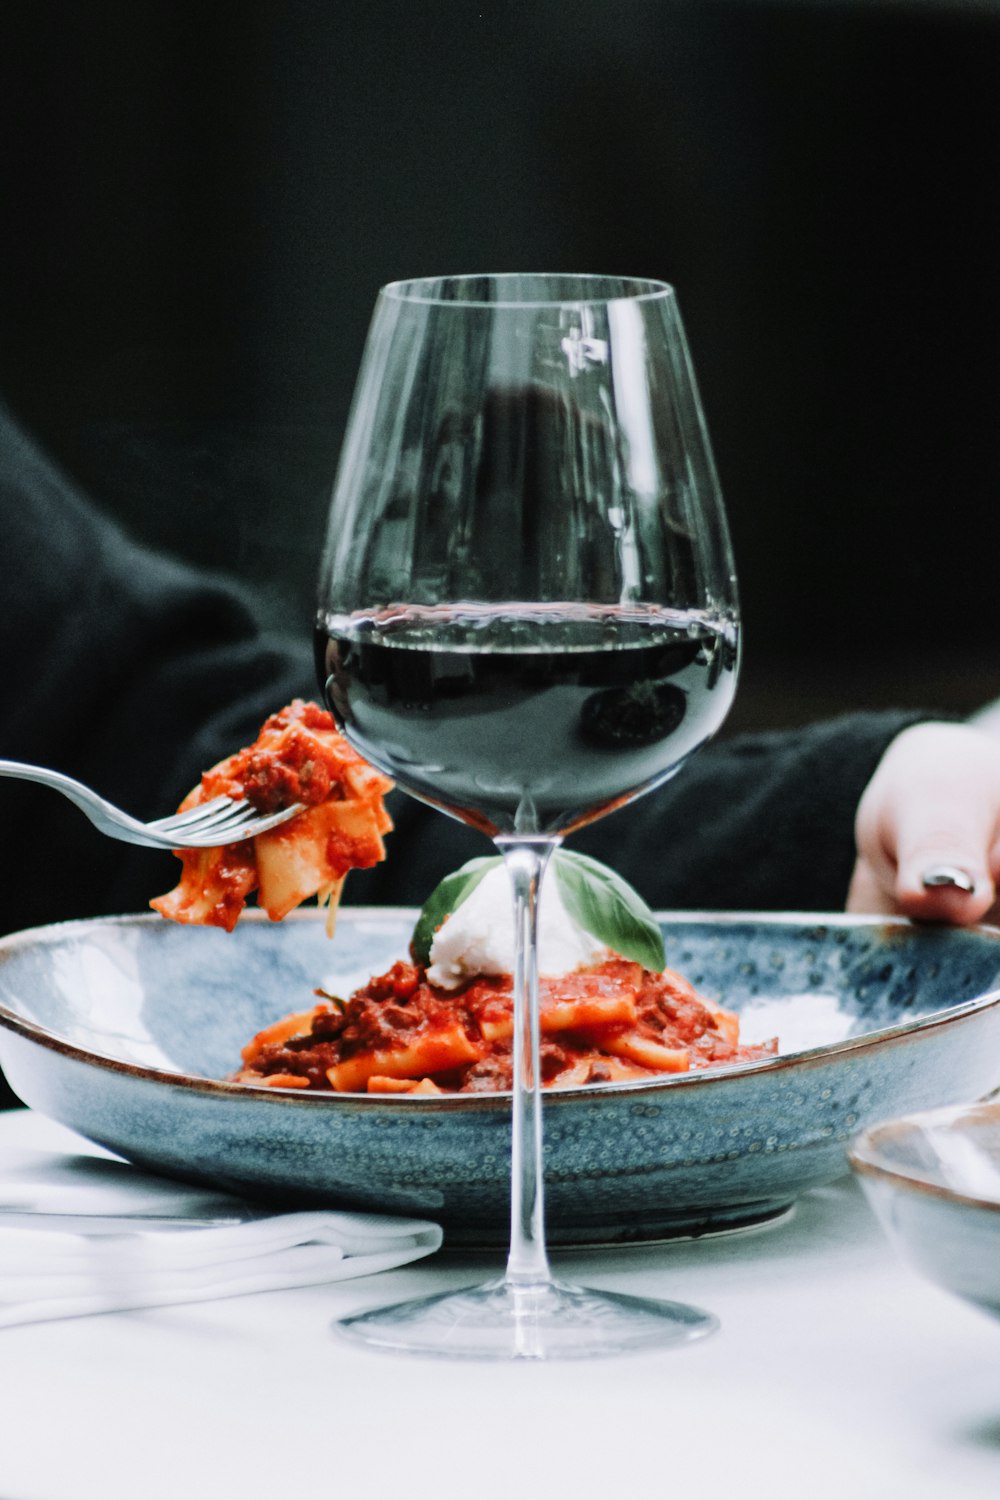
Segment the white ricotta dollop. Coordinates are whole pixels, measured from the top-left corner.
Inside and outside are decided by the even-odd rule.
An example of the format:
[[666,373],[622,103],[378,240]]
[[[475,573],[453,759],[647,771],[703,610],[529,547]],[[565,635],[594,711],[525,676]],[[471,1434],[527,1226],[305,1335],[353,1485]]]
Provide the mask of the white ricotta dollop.
[[[478,975],[512,974],[514,966],[514,930],[511,885],[506,869],[501,865],[489,871],[455,913],[449,916],[436,932],[431,945],[427,977],[434,986],[452,990]],[[572,921],[562,902],[554,874],[551,870],[542,887],[539,909],[539,973],[555,977],[607,959],[610,951]]]

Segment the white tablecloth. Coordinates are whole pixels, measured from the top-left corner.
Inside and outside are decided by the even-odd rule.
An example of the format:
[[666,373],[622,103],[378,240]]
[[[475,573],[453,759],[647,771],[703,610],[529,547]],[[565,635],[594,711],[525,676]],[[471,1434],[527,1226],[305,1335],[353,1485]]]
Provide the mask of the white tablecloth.
[[[695,1500],[949,1500],[1000,1495],[1000,1325],[941,1292],[898,1262],[852,1180],[805,1196],[789,1221],[755,1232],[671,1245],[555,1256],[557,1274],[600,1287],[694,1302],[718,1313],[722,1331],[685,1349],[582,1362],[494,1365],[377,1354],[332,1337],[329,1322],[345,1311],[479,1281],[499,1267],[487,1257],[447,1254],[365,1280],[215,1303],[79,1319],[0,1331],[0,1495],[5,1500],[242,1500],[291,1495],[529,1500],[640,1495]],[[80,1149],[80,1139],[25,1110],[0,1116],[0,1180],[4,1148],[14,1145]]]

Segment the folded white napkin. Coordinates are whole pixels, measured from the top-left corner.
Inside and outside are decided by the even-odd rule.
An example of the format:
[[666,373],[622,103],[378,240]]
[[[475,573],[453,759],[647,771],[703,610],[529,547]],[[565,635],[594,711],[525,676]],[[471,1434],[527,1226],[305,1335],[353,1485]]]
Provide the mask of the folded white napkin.
[[210,1300],[243,1294],[326,1283],[390,1269],[434,1252],[443,1241],[440,1226],[423,1220],[321,1210],[273,1214],[220,1193],[158,1178],[117,1159],[34,1150],[6,1152],[0,1171],[0,1327],[127,1309]]

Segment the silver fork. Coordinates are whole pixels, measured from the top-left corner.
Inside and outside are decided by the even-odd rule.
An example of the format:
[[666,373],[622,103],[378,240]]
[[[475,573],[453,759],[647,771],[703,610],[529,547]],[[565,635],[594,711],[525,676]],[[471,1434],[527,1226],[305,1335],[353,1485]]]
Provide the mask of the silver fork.
[[168,849],[217,847],[247,839],[283,823],[302,810],[300,803],[271,814],[258,814],[247,802],[220,796],[181,813],[148,822],[134,818],[81,783],[62,773],[24,763],[0,759],[0,775],[39,783],[60,792],[75,804],[103,834],[129,843]]

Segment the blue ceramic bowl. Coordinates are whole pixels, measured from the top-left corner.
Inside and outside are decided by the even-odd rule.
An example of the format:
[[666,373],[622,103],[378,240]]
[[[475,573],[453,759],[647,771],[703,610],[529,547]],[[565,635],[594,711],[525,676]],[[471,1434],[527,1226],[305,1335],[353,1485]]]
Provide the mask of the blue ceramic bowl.
[[902,1257],[934,1282],[1000,1319],[1000,1102],[995,1101],[919,1113],[883,1123],[862,1133],[849,1152],[850,1160],[883,1227]]
[[[303,1094],[224,1082],[251,1034],[288,1011],[309,1007],[317,983],[343,993],[405,954],[415,912],[342,909],[332,944],[314,914],[284,921],[244,920],[233,933],[179,927],[147,915],[72,923],[20,933],[0,941],[0,1065],[24,1102],[146,1168],[271,1201],[414,1213],[443,1223],[450,1244],[503,1244],[508,1231],[509,1098],[503,1095],[412,1098]],[[669,963],[702,990],[747,1015],[766,998],[777,1034],[804,1051],[730,1069],[549,1094],[544,1105],[547,1220],[552,1244],[613,1242],[709,1232],[767,1220],[785,1210],[800,1193],[847,1171],[846,1145],[863,1127],[888,1116],[978,1097],[1000,1082],[1000,931],[916,927],[901,921],[828,917],[675,914],[663,919]],[[830,1019],[852,1032],[840,1041],[802,1035],[802,1016]]]

